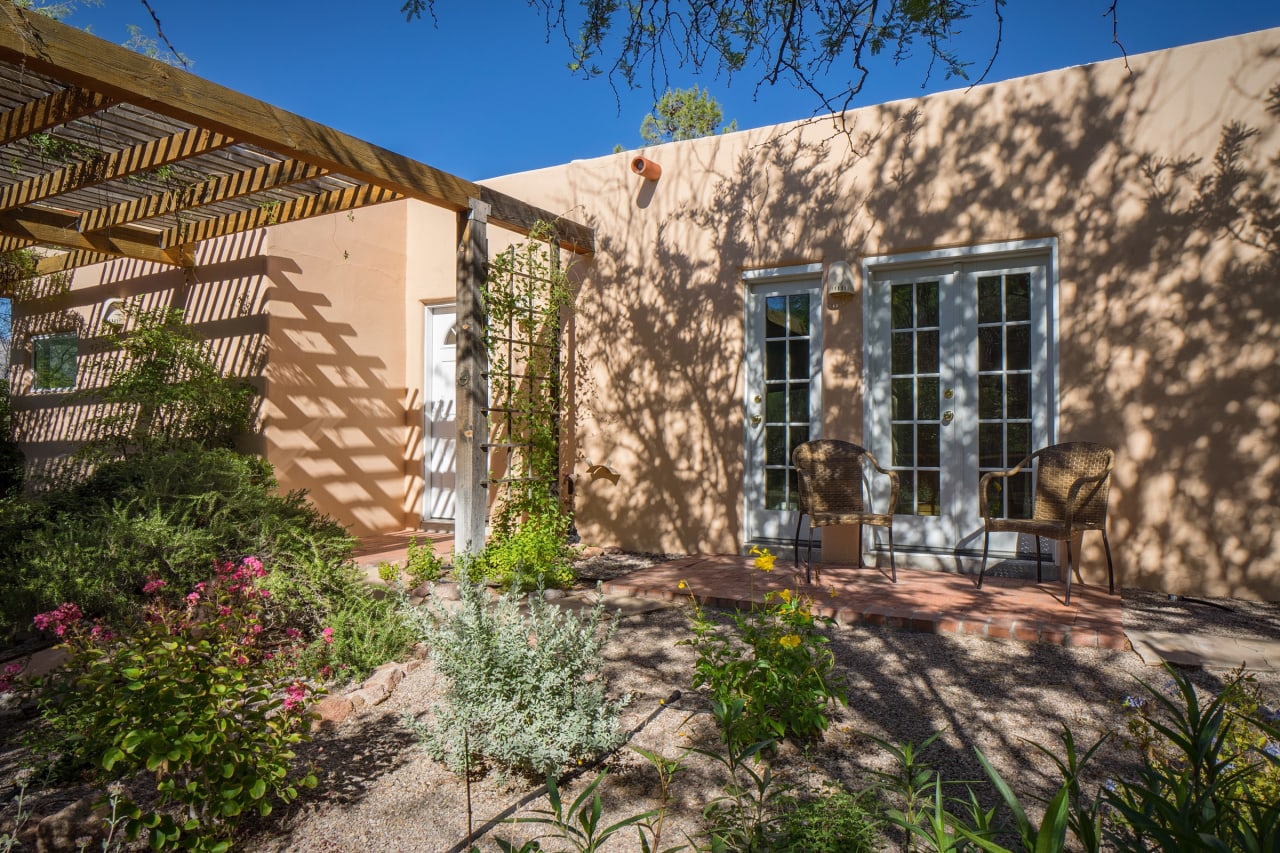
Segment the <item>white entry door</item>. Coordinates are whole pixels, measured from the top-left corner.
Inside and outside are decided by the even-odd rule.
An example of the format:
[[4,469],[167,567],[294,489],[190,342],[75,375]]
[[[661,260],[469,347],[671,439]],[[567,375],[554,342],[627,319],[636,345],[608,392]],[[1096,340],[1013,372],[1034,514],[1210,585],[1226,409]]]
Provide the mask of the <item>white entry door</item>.
[[[1047,445],[1056,431],[1053,359],[1055,351],[1049,256],[989,258],[969,254],[941,265],[870,267],[866,309],[866,424],[869,445],[883,464],[897,471],[901,485],[894,526],[895,545],[915,553],[915,564],[968,569],[981,548],[983,526],[979,509],[978,481],[985,472],[1012,467],[1034,449]],[[1027,473],[998,483],[991,496],[993,509],[1010,517],[1030,517],[1032,497],[1032,476]],[[992,554],[1008,557],[1035,546],[1020,542],[1015,534],[992,534]]]
[[424,473],[425,485],[422,509],[422,521],[454,520],[455,511],[456,438],[456,306],[427,306],[425,319],[424,446]]
[[821,341],[821,265],[816,265],[750,274],[746,277],[745,386],[745,536],[747,542],[791,542],[797,517],[797,475],[791,463],[791,450],[801,442],[820,437],[822,352]]

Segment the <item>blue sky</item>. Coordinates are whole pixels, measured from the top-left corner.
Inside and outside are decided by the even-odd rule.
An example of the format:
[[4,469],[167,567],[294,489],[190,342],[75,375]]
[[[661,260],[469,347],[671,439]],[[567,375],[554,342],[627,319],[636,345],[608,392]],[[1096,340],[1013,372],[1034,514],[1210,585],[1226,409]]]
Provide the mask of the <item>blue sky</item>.
[[[639,147],[638,125],[654,103],[651,89],[621,93],[621,106],[606,79],[584,80],[567,71],[568,51],[558,34],[548,42],[541,16],[521,0],[437,0],[438,27],[426,19],[407,24],[399,11],[402,0],[260,0],[254,4],[235,0],[150,0],[171,42],[194,61],[195,74],[471,180],[607,154],[617,145]],[[1011,0],[1004,8],[1005,26],[1002,46],[988,81],[1118,57],[1106,11],[1111,0]],[[1119,0],[1120,40],[1132,54],[1280,25],[1280,2],[1272,0]],[[750,72],[734,79],[696,78],[673,67],[670,85],[709,87],[741,129],[806,117],[817,107],[812,96],[785,84],[756,94]],[[149,16],[138,0],[104,0],[100,7],[81,8],[68,22],[117,43],[126,41],[131,22],[154,36]],[[869,104],[921,94],[924,74],[921,64],[898,66],[878,58],[858,104]],[[993,17],[981,12],[968,22],[956,48],[982,69],[994,43]],[[936,78],[925,91],[955,88],[964,82]]]

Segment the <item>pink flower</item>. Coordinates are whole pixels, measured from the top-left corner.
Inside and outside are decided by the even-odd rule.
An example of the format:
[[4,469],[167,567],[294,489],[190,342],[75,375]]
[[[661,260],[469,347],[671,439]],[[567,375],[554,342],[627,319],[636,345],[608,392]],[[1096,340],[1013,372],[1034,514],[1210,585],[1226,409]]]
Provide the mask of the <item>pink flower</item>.
[[303,704],[305,697],[305,687],[299,682],[295,681],[285,689],[286,697],[284,703],[284,710],[290,710]]
[[269,590],[263,589],[259,591],[259,595],[264,599],[270,598],[271,594]]
[[54,610],[39,614],[32,618],[37,630],[53,630],[57,637],[63,637],[69,627],[82,619],[82,614],[78,606],[69,602],[61,605]]
[[143,589],[143,593],[149,595],[157,592],[164,588],[167,584],[165,581],[157,577],[150,577],[144,585]]
[[290,639],[296,639],[300,636],[300,632],[294,628],[288,626],[284,632],[286,637]]
[[223,605],[219,607],[219,616],[224,617],[231,615],[232,611],[231,607],[227,605]]
[[331,645],[334,641],[334,632],[332,627],[325,627],[321,632],[324,642]]
[[99,622],[96,622],[90,632],[90,637],[93,641],[105,644],[111,642],[114,637],[113,633]]
[[248,664],[248,660],[246,656],[242,655],[238,655],[235,659],[236,663],[240,666],[244,666]]
[[249,575],[260,578],[265,576],[266,572],[260,559],[255,556],[248,556],[242,559],[242,566],[247,569]]

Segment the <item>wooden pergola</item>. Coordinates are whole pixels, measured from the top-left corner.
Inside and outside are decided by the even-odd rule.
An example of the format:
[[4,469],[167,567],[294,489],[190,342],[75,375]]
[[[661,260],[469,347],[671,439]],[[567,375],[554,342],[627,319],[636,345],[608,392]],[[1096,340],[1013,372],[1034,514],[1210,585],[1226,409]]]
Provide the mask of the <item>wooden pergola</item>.
[[203,240],[401,199],[416,199],[458,212],[458,545],[465,550],[483,543],[484,518],[485,364],[479,294],[487,263],[486,221],[526,234],[539,221],[554,222],[560,245],[576,253],[592,253],[595,235],[588,227],[221,86],[0,0],[0,253],[35,248],[39,276],[124,257],[181,267],[194,266],[196,246]]

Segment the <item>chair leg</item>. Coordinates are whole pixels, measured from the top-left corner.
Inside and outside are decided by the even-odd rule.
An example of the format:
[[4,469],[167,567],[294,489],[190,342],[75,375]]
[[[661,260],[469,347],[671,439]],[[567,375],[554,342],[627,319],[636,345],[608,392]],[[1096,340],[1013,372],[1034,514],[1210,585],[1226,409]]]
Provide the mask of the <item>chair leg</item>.
[[801,526],[804,515],[804,513],[798,513],[796,525],[793,538],[793,560],[798,570],[800,562],[798,549]]
[[812,583],[812,559],[813,527],[810,523],[808,535],[806,562],[806,584]]
[[887,529],[888,533],[891,567],[891,578],[893,583],[897,584],[896,565],[892,528],[890,525]]
[[1115,595],[1114,582],[1114,577],[1112,557],[1109,545],[1107,534],[1104,526],[1101,530],[1104,543],[1104,548],[1107,559],[1109,586],[1109,593]]
[[1042,565],[1041,542],[1041,538],[1037,535],[1035,538],[1035,543],[1037,563],[1037,583],[1042,583]]
[[989,542],[989,530],[984,530],[984,544],[982,560],[979,577],[977,583],[977,588],[981,589],[985,572],[985,568],[987,563]]
[[1069,606],[1070,602],[1073,568],[1073,563],[1071,543],[1069,538],[1066,543],[1067,562],[1066,560],[1066,581],[1065,604]]

